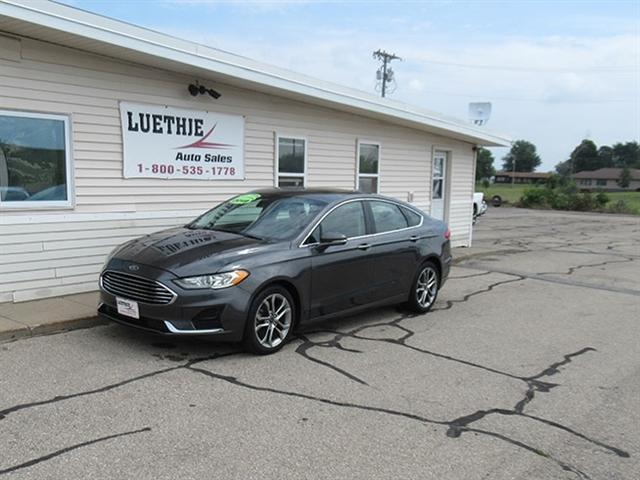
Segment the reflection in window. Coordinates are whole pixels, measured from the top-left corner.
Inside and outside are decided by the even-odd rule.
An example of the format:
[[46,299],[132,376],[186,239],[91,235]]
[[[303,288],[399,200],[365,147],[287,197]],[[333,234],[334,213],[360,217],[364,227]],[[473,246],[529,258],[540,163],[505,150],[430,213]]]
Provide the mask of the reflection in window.
[[380,148],[378,144],[358,143],[358,190],[359,190],[365,193],[378,193],[379,185],[379,164]]
[[16,113],[0,111],[0,202],[7,204],[20,204],[20,202],[60,202],[65,205],[68,200],[67,158],[68,148],[66,141],[66,118],[34,114],[27,116]]
[[305,171],[306,140],[298,138],[292,138],[278,137],[278,186],[282,188],[289,188],[304,187]]
[[365,219],[362,202],[351,202],[338,207],[329,214],[325,218],[319,225],[320,231],[319,237],[326,233],[343,234],[348,238],[365,235],[366,232]]
[[375,226],[375,233],[382,233],[407,228],[408,226],[407,220],[397,205],[386,202],[372,201],[370,204]]

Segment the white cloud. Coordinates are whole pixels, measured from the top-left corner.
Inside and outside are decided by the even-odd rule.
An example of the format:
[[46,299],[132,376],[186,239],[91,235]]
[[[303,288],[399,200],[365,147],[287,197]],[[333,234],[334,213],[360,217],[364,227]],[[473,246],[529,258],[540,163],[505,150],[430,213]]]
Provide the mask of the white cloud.
[[488,128],[533,141],[538,145],[546,169],[565,159],[576,144],[590,131],[595,142],[601,144],[638,139],[640,132],[640,35],[628,33],[588,38],[564,36],[498,38],[444,38],[429,31],[428,26],[418,35],[393,30],[383,37],[376,31],[365,32],[348,29],[324,30],[319,27],[295,39],[285,32],[278,38],[217,35],[180,31],[172,33],[296,71],[374,93],[376,64],[370,53],[381,46],[402,56],[404,61],[393,63],[398,86],[393,98],[465,119],[469,101],[493,101],[493,115]]

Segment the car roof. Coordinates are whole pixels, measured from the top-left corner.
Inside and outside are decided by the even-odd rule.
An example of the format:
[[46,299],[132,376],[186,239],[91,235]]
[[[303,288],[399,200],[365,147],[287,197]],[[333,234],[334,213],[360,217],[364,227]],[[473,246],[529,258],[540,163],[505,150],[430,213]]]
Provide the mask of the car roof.
[[268,189],[262,189],[254,190],[250,193],[257,193],[264,197],[277,198],[302,197],[311,197],[324,200],[328,202],[332,202],[356,196],[369,196],[361,192],[345,189],[323,188],[270,188]]
[[268,188],[266,189],[258,189],[250,191],[266,198],[278,198],[307,197],[325,201],[330,204],[336,203],[350,198],[359,199],[377,199],[389,201],[399,204],[418,212],[422,214],[417,207],[397,199],[384,196],[379,194],[367,193],[353,190],[330,188]]

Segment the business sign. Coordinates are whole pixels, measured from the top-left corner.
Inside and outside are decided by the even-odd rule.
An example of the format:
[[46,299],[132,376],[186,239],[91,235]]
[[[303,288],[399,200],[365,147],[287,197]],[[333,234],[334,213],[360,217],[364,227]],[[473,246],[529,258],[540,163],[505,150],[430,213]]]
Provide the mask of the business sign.
[[204,180],[231,179],[240,180],[244,179],[244,117],[204,111],[190,110],[164,106],[136,104],[121,101],[120,106],[123,140],[124,178],[200,179]]

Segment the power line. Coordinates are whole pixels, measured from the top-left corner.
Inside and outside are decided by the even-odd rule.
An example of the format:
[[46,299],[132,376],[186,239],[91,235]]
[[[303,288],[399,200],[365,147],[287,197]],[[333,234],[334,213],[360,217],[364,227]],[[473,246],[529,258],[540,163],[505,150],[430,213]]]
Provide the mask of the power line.
[[390,54],[383,50],[378,49],[377,51],[373,52],[373,58],[383,61],[382,67],[377,71],[377,78],[381,85],[381,96],[384,97],[386,96],[387,88],[387,83],[395,81],[394,77],[394,73],[392,69],[388,65],[391,61],[397,59],[402,60],[400,57],[394,54]]
[[425,59],[421,59],[421,62],[438,65],[462,68],[513,71],[548,73],[633,73],[640,73],[640,65],[607,65],[587,67],[563,67],[559,68],[547,67],[526,67],[502,65],[478,64],[471,64]]

